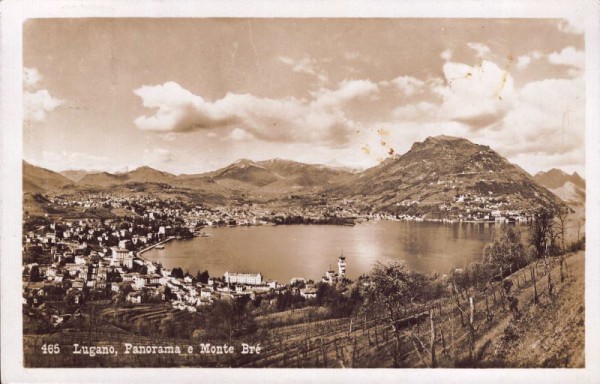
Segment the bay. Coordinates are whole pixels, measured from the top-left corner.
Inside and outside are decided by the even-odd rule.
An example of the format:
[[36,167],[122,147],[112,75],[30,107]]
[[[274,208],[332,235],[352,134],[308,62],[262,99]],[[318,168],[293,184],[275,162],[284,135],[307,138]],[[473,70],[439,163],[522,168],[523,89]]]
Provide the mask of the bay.
[[[198,271],[208,270],[211,276],[222,276],[225,271],[245,273],[262,273],[265,278],[288,283],[292,277],[302,277],[318,281],[329,267],[337,271],[337,258],[343,253],[347,262],[347,276],[352,279],[369,272],[376,262],[403,261],[409,269],[429,273],[448,273],[452,267],[463,267],[471,262],[481,260],[484,248],[501,231],[501,226],[491,223],[450,223],[395,221],[365,222],[354,226],[314,225],[261,226],[208,228],[204,230],[209,236],[190,239],[174,240],[164,244],[164,249],[152,249],[142,254],[145,259],[160,261],[165,268],[179,267],[194,274]],[[523,233],[527,226],[517,226]]]

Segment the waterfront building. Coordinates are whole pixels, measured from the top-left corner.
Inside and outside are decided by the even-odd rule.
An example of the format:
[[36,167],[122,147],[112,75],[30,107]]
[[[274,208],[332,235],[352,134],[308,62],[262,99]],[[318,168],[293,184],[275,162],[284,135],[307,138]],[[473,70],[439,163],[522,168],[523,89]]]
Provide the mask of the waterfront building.
[[254,285],[261,285],[263,278],[262,274],[258,273],[257,274],[237,273],[231,273],[226,271],[224,275],[224,281],[227,283],[241,284]]

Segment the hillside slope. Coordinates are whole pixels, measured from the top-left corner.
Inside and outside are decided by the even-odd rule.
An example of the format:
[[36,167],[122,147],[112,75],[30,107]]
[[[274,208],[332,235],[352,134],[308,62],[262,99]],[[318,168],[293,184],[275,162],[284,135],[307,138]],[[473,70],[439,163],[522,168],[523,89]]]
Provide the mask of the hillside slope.
[[23,189],[24,193],[31,193],[46,192],[46,191],[59,189],[73,184],[71,180],[56,172],[43,168],[35,166],[23,160]]
[[558,198],[541,186],[526,172],[486,146],[475,144],[465,139],[446,136],[428,137],[424,142],[414,143],[411,149],[403,155],[390,158],[380,164],[357,175],[350,181],[332,190],[332,192],[342,195],[350,196],[387,211],[397,213],[415,210],[432,213],[442,210],[460,209],[460,205],[471,201],[472,209],[491,207],[500,207],[504,209],[522,210],[531,209],[541,205],[548,206],[556,206],[562,204]]

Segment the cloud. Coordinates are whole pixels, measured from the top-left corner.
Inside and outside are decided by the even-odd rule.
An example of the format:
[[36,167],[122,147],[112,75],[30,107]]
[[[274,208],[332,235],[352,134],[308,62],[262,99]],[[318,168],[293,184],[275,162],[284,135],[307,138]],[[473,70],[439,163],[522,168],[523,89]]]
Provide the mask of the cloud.
[[[490,60],[483,60],[478,66],[446,61],[443,66],[444,80],[428,81],[429,92],[439,97],[399,106],[392,111],[395,121],[380,123],[376,126],[383,126],[392,133],[385,142],[401,153],[406,143],[421,140],[430,135],[447,134],[464,137],[481,144],[489,145],[511,161],[519,164],[531,172],[548,169],[548,165],[569,167],[581,171],[585,163],[585,112],[585,87],[581,72],[575,69],[582,64],[580,54],[573,49],[564,49],[556,54],[547,56],[538,51],[532,51],[526,55],[530,63],[545,57],[557,63],[573,66],[572,78],[553,78],[529,82],[517,88],[509,73]],[[370,153],[380,157],[384,155],[384,148],[377,148],[378,136],[362,140],[370,147]]]
[[448,62],[444,64],[443,68],[446,84],[433,86],[433,92],[440,96],[443,101],[438,112],[441,117],[465,123],[477,129],[489,125],[502,118],[510,107],[514,90],[512,77],[494,63],[484,59],[478,66],[471,66],[462,63]]
[[526,55],[522,55],[524,56],[519,56],[517,62],[517,68],[522,69],[524,69],[528,67],[532,60],[530,56]]
[[23,83],[25,90],[23,93],[23,103],[24,119],[30,121],[41,122],[45,120],[47,113],[53,111],[58,107],[64,103],[63,100],[53,97],[48,90],[44,89],[35,90],[36,86],[40,83],[42,76],[36,68],[31,68],[23,67]]
[[182,132],[217,126],[224,126],[232,122],[233,116],[214,103],[207,102],[201,97],[193,94],[174,82],[167,82],[162,85],[150,86],[142,86],[133,92],[142,99],[144,108],[157,109],[153,116],[140,116],[135,119],[135,124],[143,130],[162,132]]
[[563,49],[559,52],[554,52],[548,55],[548,61],[553,64],[558,65],[564,65],[574,67],[579,69],[583,69],[585,65],[585,52],[576,50],[574,47],[570,46]]
[[419,93],[423,92],[425,88],[425,82],[421,80],[414,77],[408,76],[400,76],[391,81],[403,94],[409,97]]
[[526,69],[534,60],[538,60],[543,57],[543,54],[539,51],[535,50],[533,51],[528,53],[524,55],[518,57],[517,62],[517,68],[520,69]]
[[[154,115],[136,117],[135,123],[139,129],[143,130],[166,133],[188,132],[210,128],[214,132],[218,132],[220,128],[237,128],[260,140],[280,142],[293,141],[311,142],[320,141],[341,143],[346,141],[348,133],[352,130],[353,122],[345,114],[343,108],[347,102],[371,96],[378,92],[378,85],[366,80],[344,80],[334,89],[322,88],[311,93],[312,99],[308,100],[293,98],[278,99],[262,98],[249,94],[236,94],[230,93],[218,100],[210,102],[184,89],[178,84],[173,82],[152,86],[144,86],[134,91],[142,100],[145,107],[154,109]],[[241,137],[238,130],[234,137]]]
[[239,141],[245,141],[249,140],[254,139],[254,136],[243,129],[239,128],[235,128],[230,134],[228,137],[234,140]]
[[422,101],[424,102],[413,103],[398,107],[393,110],[392,115],[397,119],[403,121],[413,121],[430,120],[433,116],[437,116],[437,111],[439,106],[433,103]]
[[24,119],[31,121],[41,122],[45,120],[47,112],[53,111],[58,107],[63,104],[63,101],[50,95],[49,91],[44,89],[33,92],[24,91],[23,97]]
[[488,55],[491,51],[489,47],[483,44],[479,43],[468,42],[467,45],[470,49],[474,50],[479,58],[482,58]]
[[23,82],[25,87],[28,88],[32,87],[36,85],[40,82],[41,78],[41,76],[39,72],[36,68],[30,68],[24,67],[23,72]]
[[319,69],[317,61],[309,56],[306,56],[300,59],[296,60],[292,58],[285,56],[279,56],[278,59],[281,62],[291,67],[294,72],[307,74],[315,76],[321,83],[325,83],[329,80],[325,72]]
[[448,49],[447,49],[442,52],[441,51],[440,57],[445,61],[450,61],[452,58],[452,50]]

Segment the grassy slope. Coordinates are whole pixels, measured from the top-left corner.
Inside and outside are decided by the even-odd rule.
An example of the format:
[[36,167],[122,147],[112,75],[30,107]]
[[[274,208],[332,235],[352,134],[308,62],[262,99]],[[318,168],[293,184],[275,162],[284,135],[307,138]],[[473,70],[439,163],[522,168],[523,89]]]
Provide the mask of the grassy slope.
[[[585,337],[585,292],[584,288],[585,276],[585,253],[581,251],[567,257],[569,275],[563,285],[557,284],[553,301],[547,295],[541,296],[539,305],[532,305],[533,295],[533,287],[525,288],[518,297],[523,315],[519,320],[512,322],[511,316],[507,314],[499,325],[482,336],[478,341],[478,345],[483,345],[488,339],[492,342],[489,354],[484,355],[484,363],[514,367],[585,367],[584,353]],[[511,341],[503,340],[498,336],[502,334],[510,321],[519,340]],[[544,277],[538,286],[538,290],[544,287],[547,281]],[[553,271],[553,278],[557,277],[559,273],[558,266]]]

